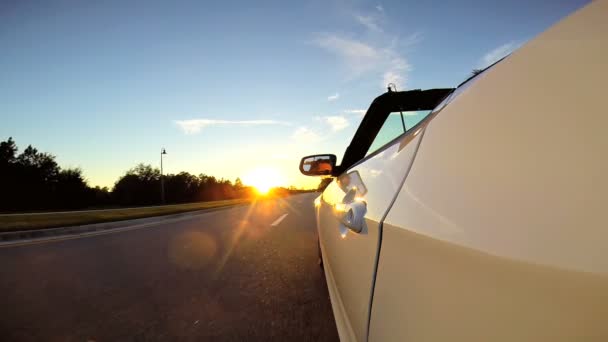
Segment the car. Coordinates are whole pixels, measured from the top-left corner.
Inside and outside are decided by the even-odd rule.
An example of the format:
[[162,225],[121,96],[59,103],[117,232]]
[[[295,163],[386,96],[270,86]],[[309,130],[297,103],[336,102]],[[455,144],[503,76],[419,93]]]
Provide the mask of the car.
[[341,341],[608,341],[608,132],[608,112],[605,100],[608,78],[608,1],[596,1],[567,17],[502,60],[455,88],[386,92],[373,101],[338,166],[336,155],[322,154],[302,158],[300,172],[312,176],[330,175],[334,179],[314,202],[320,249],[337,328]]

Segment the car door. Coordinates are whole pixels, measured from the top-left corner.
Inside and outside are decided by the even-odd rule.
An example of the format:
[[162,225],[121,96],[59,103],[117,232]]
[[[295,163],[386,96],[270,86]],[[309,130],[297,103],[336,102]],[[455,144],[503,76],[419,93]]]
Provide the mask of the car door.
[[[373,292],[375,273],[382,232],[381,223],[397,193],[411,164],[421,138],[421,130],[416,128],[416,124],[426,116],[429,111],[413,111],[408,113],[394,112],[389,114],[362,160],[346,170],[328,185],[323,193],[317,207],[318,227],[327,280],[339,334],[342,341],[367,341],[371,297]],[[359,218],[363,219],[359,229],[348,226]],[[406,133],[406,122],[414,128]]]

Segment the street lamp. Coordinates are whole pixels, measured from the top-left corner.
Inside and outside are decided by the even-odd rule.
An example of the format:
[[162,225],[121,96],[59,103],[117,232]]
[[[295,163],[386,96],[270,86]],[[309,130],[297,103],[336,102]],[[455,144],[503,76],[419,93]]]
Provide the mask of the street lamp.
[[164,204],[165,202],[164,184],[163,171],[163,155],[167,154],[165,148],[161,148],[161,152],[160,156],[161,160],[160,168],[161,192],[161,203]]

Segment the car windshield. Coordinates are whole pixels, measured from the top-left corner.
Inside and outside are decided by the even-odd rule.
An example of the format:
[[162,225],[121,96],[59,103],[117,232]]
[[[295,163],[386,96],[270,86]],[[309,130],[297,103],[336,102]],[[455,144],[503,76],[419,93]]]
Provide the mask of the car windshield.
[[425,118],[431,111],[429,109],[424,111],[414,111],[392,112],[389,115],[376,136],[366,154],[366,156],[376,151],[397,137],[405,133]]

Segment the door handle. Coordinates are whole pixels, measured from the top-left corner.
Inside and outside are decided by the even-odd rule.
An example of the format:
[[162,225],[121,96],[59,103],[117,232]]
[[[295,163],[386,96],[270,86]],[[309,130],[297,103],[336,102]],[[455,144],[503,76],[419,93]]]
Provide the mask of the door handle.
[[350,203],[346,204],[340,204],[338,209],[336,210],[340,213],[339,218],[341,223],[352,231],[356,233],[360,233],[363,229],[363,228],[367,206],[366,201],[356,200]]

